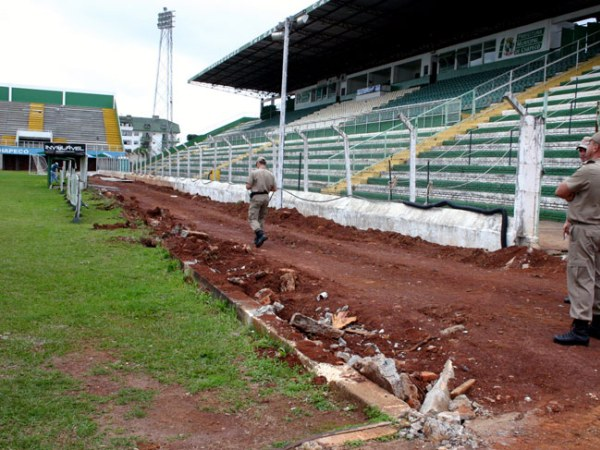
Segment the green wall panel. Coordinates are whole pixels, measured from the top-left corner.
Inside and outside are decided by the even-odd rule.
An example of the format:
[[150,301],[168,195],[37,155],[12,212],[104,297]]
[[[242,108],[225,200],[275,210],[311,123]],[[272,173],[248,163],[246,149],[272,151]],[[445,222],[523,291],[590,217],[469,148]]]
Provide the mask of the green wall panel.
[[100,108],[114,108],[114,99],[112,95],[94,94],[86,93],[66,92],[65,104],[71,106],[76,106]]
[[62,104],[62,91],[56,91],[22,88],[12,88],[12,101],[17,102],[34,102],[48,104]]

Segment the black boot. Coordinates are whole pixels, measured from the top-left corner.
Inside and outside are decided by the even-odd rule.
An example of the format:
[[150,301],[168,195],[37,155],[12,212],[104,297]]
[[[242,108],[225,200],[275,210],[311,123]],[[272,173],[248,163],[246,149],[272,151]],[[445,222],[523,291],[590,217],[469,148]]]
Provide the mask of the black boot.
[[571,329],[567,333],[560,335],[554,335],[554,342],[561,345],[568,345],[566,346],[576,345],[589,346],[589,333],[588,329],[589,327],[587,321],[584,320],[574,319]]
[[588,331],[589,336],[598,339],[600,339],[600,315],[594,315]]
[[255,243],[256,247],[260,247],[268,238],[264,233],[262,230],[256,230],[255,235],[256,233]]

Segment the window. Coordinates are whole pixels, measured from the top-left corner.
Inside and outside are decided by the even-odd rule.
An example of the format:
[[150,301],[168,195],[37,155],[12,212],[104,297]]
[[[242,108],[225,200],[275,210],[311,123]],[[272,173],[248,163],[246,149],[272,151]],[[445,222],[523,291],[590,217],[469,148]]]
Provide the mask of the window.
[[315,100],[320,100],[325,97],[326,89],[326,87],[322,86],[321,87],[317,87],[315,91]]
[[488,63],[492,62],[496,60],[496,42],[495,40],[492,40],[484,42],[483,46],[484,58],[484,63]]
[[464,68],[468,67],[469,59],[469,49],[470,48],[466,47],[465,48],[461,48],[456,51],[456,67],[457,69]]
[[439,56],[439,72],[454,70],[455,66],[455,53],[456,52],[452,51],[450,52],[444,53]]
[[310,91],[304,91],[296,96],[296,101],[298,104],[309,103],[311,95],[310,96]]
[[337,88],[337,83],[329,83],[327,87],[327,96],[330,97],[334,97],[336,96]]
[[482,65],[483,61],[483,57],[482,44],[475,44],[477,45],[472,45],[470,48],[470,66]]

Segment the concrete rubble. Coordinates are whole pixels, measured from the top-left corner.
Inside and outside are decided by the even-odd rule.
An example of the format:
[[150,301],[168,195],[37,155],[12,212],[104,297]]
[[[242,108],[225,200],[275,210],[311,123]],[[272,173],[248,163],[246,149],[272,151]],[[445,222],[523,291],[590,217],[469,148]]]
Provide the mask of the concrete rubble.
[[446,361],[443,371],[431,390],[429,391],[424,400],[420,410],[421,413],[426,414],[430,412],[437,413],[448,410],[450,399],[450,394],[448,386],[450,379],[454,378],[454,371],[451,359]]
[[[471,429],[465,426],[465,422],[474,420],[481,415],[486,414],[480,406],[470,401],[465,394],[476,382],[471,378],[450,392],[449,386],[450,380],[454,378],[454,367],[452,361],[448,358],[440,375],[433,373],[418,374],[423,379],[428,379],[433,382],[421,405],[419,390],[407,373],[398,372],[394,359],[385,357],[374,344],[373,347],[374,356],[361,357],[344,351],[337,351],[336,356],[345,361],[347,365],[388,392],[407,403],[410,408],[402,417],[398,417],[399,423],[397,438],[404,440],[422,440],[438,445],[439,449],[450,450],[477,449],[481,445],[477,436]],[[332,349],[345,350],[344,331],[345,321],[349,309],[345,306],[333,314],[326,309],[322,317],[316,320],[298,313],[294,314],[288,323],[308,334],[324,336],[337,339],[337,344],[332,345]],[[255,315],[276,314],[285,307],[278,303],[268,304],[273,291],[264,287],[254,295],[263,305],[255,311]],[[295,290],[296,276],[295,271],[283,268],[280,280],[280,291],[291,291]],[[316,441],[302,443],[297,449],[329,449]],[[441,334],[445,336],[459,332],[466,332],[464,326],[458,325],[442,330]]]
[[[449,381],[455,376],[452,361],[448,360],[439,376],[425,397],[421,406],[418,397],[418,390],[406,373],[398,373],[394,361],[381,354],[364,358],[344,352],[338,352],[337,356],[344,360],[350,366],[369,379],[409,404],[411,408],[405,416],[400,418],[400,428],[398,432],[398,438],[405,440],[423,440],[439,445],[441,449],[477,449],[481,445],[477,436],[473,431],[465,427],[465,422],[476,419],[480,415],[487,414],[477,403],[470,401],[466,395],[462,394],[452,398],[449,389]],[[468,387],[472,386],[475,380],[469,380]]]

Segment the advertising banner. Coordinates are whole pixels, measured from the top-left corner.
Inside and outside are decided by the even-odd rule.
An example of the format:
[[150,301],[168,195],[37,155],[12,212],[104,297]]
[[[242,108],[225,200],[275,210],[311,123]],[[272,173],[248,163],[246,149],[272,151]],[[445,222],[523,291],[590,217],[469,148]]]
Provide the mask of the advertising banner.
[[85,156],[86,152],[86,144],[62,143],[44,143],[44,152],[46,155],[59,156]]

